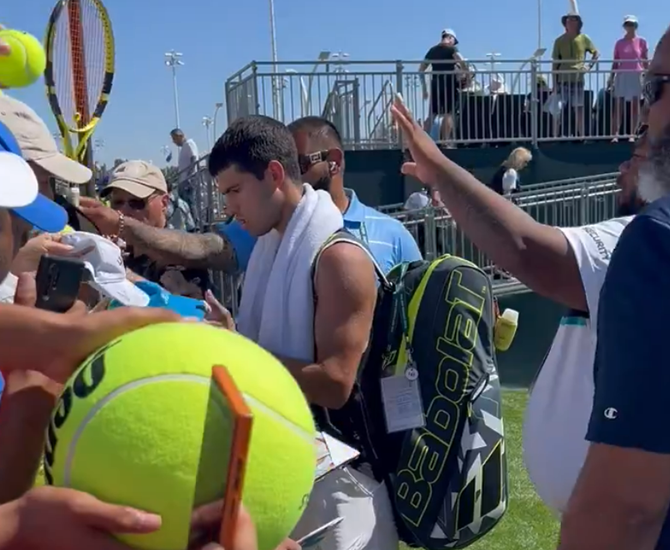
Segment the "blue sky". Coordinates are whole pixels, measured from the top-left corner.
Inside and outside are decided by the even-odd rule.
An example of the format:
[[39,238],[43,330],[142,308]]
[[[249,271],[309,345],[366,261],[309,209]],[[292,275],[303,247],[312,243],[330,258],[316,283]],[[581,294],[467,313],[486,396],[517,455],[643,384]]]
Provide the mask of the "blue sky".
[[[168,134],[174,123],[171,74],[163,62],[163,54],[172,48],[182,52],[185,65],[179,69],[179,84],[181,127],[205,149],[207,140],[201,118],[213,113],[215,103],[224,101],[225,79],[252,60],[270,60],[268,0],[221,1],[217,0],[106,0],[117,41],[116,77],[110,103],[95,136],[105,142],[98,158],[108,162],[116,157],[149,159],[163,165],[161,147],[169,143]],[[487,52],[500,52],[502,59],[526,59],[537,47],[537,0],[478,0],[470,2],[447,2],[443,0],[421,0],[408,9],[407,0],[275,0],[276,28],[279,60],[314,60],[320,51],[347,52],[352,60],[419,60],[438,39],[441,28],[451,27],[458,33],[461,51],[469,59],[483,59]],[[620,35],[623,16],[633,12],[640,20],[640,33],[654,45],[669,22],[658,3],[652,0],[581,0],[578,8],[585,22],[584,31],[589,34],[606,58],[610,58],[614,42]],[[4,2],[1,22],[7,27],[25,30],[42,38],[53,0],[33,0],[21,2]],[[560,17],[569,9],[568,1],[542,1],[542,45],[550,48],[554,37],[561,33]],[[28,103],[55,129],[55,124],[46,102],[43,85],[39,83],[11,94]],[[225,108],[218,119],[219,134],[225,127]]]

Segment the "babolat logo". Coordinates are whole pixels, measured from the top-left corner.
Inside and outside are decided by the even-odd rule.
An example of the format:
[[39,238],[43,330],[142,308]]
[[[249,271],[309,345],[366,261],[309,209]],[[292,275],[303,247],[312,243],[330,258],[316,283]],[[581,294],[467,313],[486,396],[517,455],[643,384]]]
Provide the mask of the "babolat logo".
[[82,367],[74,378],[70,380],[64,389],[57,403],[47,430],[44,455],[45,477],[48,484],[53,484],[52,470],[54,465],[55,453],[58,442],[58,433],[69,417],[75,399],[84,399],[91,395],[104,379],[105,373],[105,353],[120,342],[117,340],[97,351],[86,364]]

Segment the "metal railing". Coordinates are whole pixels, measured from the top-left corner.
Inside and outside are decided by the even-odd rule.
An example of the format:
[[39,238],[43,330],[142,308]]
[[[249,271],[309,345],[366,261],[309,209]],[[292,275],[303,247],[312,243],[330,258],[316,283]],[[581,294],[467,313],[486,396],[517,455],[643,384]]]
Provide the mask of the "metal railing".
[[[612,79],[611,62],[600,60],[589,70],[565,69],[572,65],[585,65],[566,61],[559,68],[550,61],[533,60],[502,60],[489,70],[475,68],[491,63],[468,61],[468,71],[455,70],[426,73],[428,97],[424,97],[418,61],[360,61],[280,62],[276,63],[252,62],[229,78],[225,84],[228,121],[251,114],[266,114],[286,123],[306,115],[324,116],[336,124],[348,149],[398,147],[399,137],[392,123],[388,108],[396,92],[402,93],[405,101],[419,122],[439,141],[452,146],[490,143],[523,142],[535,144],[544,141],[583,139],[630,139],[636,131],[640,97],[627,101],[618,98],[624,91],[618,84],[621,78],[642,78],[642,72],[617,71]],[[439,112],[453,112],[453,127],[448,133],[442,126],[443,119],[433,116],[431,106],[433,99]]]
[[[588,178],[581,178],[570,181],[548,182],[533,189],[513,195],[512,200],[536,220],[544,224],[563,227],[578,226],[597,223],[615,217],[617,213],[617,187],[614,173]],[[431,260],[447,252],[466,259],[487,270],[492,275],[497,294],[513,293],[523,291],[524,287],[512,277],[500,271],[486,255],[473,244],[444,209],[428,207],[424,209],[411,211],[397,211],[390,214],[404,225],[416,240],[425,259]],[[242,279],[240,275],[233,276],[213,271],[212,276],[217,286],[218,294],[233,313],[237,312],[239,293]]]

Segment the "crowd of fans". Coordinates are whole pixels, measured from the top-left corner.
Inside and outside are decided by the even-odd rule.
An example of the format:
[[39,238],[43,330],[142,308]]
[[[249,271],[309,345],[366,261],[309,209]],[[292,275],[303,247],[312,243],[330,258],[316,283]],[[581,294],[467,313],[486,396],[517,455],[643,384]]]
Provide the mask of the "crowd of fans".
[[[473,68],[459,52],[459,41],[453,29],[443,29],[439,43],[429,49],[419,70],[424,99],[430,101],[424,128],[431,136],[449,147],[460,141],[512,140],[521,137],[555,138],[560,137],[608,137],[616,142],[623,135],[632,135],[638,126],[642,91],[642,77],[648,66],[649,51],[646,40],[637,34],[639,23],[634,15],[626,15],[623,21],[624,36],[614,44],[611,71],[607,78],[596,75],[585,81],[600,58],[600,52],[583,29],[583,18],[577,13],[568,13],[560,19],[565,32],[555,39],[551,52],[552,66],[546,71],[541,63],[537,64],[538,77],[527,97],[512,89],[500,76],[491,75],[484,96],[478,88]],[[425,74],[430,67],[432,76],[428,87]]]
[[[123,549],[109,532],[150,532],[160,527],[159,516],[107,503],[72,489],[32,486],[43,446],[44,430],[62,383],[90,352],[122,333],[151,323],[180,320],[170,309],[124,307],[99,312],[106,287],[92,289],[66,314],[36,310],[34,270],[42,254],[69,255],[72,250],[61,232],[68,222],[74,232],[94,231],[123,252],[128,281],[151,281],[176,294],[201,298],[208,304],[206,320],[242,334],[277,356],[297,381],[319,420],[342,408],[362,390],[354,382],[367,347],[377,298],[377,270],[386,273],[396,265],[422,259],[418,245],[399,221],[366,206],[345,185],[345,155],[338,129],[326,119],[305,116],[287,126],[268,117],[254,116],[234,120],[210,152],[208,169],[225,199],[231,222],[202,234],[167,228],[168,189],[163,174],[149,163],[134,159],[117,167],[103,193],[110,203],[83,196],[78,207],[54,196],[54,177],[77,185],[89,181],[91,172],[60,154],[46,126],[28,106],[3,94],[0,104],[0,276],[8,303],[0,304],[1,369],[6,382],[0,412],[0,549]],[[541,225],[504,196],[531,157],[520,149],[501,167],[493,190],[444,156],[398,97],[391,109],[413,156],[401,169],[435,191],[428,200],[447,207],[453,219],[479,249],[532,290],[570,308],[531,393],[524,433],[526,464],[543,501],[562,515],[560,550],[670,548],[670,530],[665,529],[670,493],[670,445],[663,429],[666,424],[664,342],[668,320],[657,307],[670,293],[664,267],[668,264],[670,173],[670,33],[666,33],[647,72],[643,94],[648,120],[632,159],[621,167],[620,217],[590,227],[558,228]],[[364,460],[330,472],[315,486],[299,524],[280,549],[300,548],[294,541],[335,518],[343,519],[320,544],[320,550],[396,549],[399,541],[389,489]],[[234,319],[211,293],[208,270],[245,273],[239,312]],[[251,518],[241,515],[235,550],[256,550]],[[580,19],[570,14],[564,20],[567,34],[580,29]],[[561,99],[575,93],[580,82],[560,83]],[[445,32],[452,48],[457,44],[454,32]]]

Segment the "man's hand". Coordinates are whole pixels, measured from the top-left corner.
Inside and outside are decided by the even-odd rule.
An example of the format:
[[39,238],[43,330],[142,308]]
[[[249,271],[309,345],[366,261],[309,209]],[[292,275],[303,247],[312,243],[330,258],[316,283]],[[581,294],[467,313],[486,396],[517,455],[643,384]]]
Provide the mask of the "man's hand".
[[414,162],[405,162],[401,169],[403,174],[411,176],[428,185],[433,185],[438,180],[446,159],[430,136],[418,125],[405,105],[401,97],[397,95],[391,108],[391,112],[394,120],[402,132],[404,144],[409,148]]
[[176,295],[188,297],[201,300],[203,299],[201,288],[196,284],[187,280],[180,269],[176,268],[171,268],[166,270],[160,278],[160,284],[171,293]]
[[[15,506],[15,521],[17,526],[15,537],[10,543],[9,548],[39,550],[123,550],[128,548],[113,538],[109,533],[122,533],[145,534],[153,532],[160,528],[162,520],[159,516],[127,507],[107,504],[88,494],[65,488],[41,487],[30,490],[18,501],[6,506]],[[8,520],[3,519],[3,525]]]
[[205,301],[209,307],[209,311],[205,315],[205,321],[215,324],[233,332],[236,329],[234,320],[229,310],[218,301],[214,296],[210,289],[205,292]]
[[222,500],[202,506],[194,510],[191,519],[191,543],[188,549],[217,550],[258,550],[256,530],[252,520],[243,505],[239,511],[235,533],[235,541],[232,548],[225,548],[214,542],[206,543],[207,540],[218,540],[221,525],[222,509]]
[[46,254],[57,256],[67,256],[73,247],[61,242],[61,236],[57,235],[44,233],[29,239],[25,245],[20,248],[12,263],[11,270],[15,275],[25,272],[32,272],[37,270],[41,257]]
[[295,541],[291,539],[287,539],[281,543],[276,549],[277,550],[302,550],[302,547]]
[[81,197],[79,207],[82,213],[93,222],[103,235],[115,235],[119,236],[120,224],[120,214],[97,200],[89,197]]
[[57,382],[64,382],[87,356],[108,342],[124,334],[151,324],[163,322],[178,322],[182,318],[174,313],[162,308],[140,308],[124,307],[102,312],[85,315],[58,314],[15,305],[2,305],[0,317],[0,346],[3,351],[0,364],[3,370],[30,369],[39,371]]

